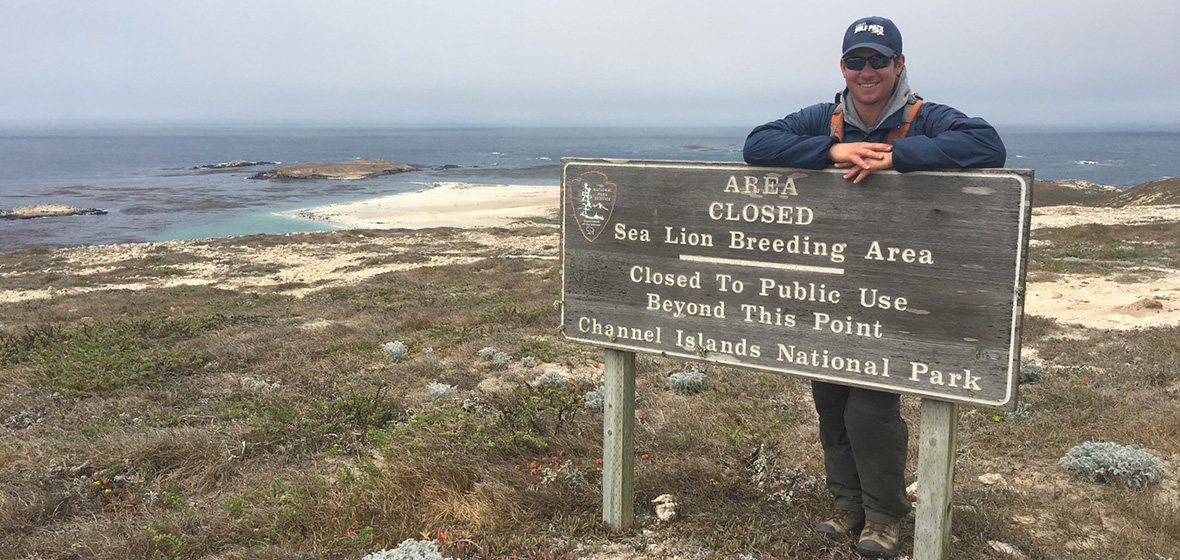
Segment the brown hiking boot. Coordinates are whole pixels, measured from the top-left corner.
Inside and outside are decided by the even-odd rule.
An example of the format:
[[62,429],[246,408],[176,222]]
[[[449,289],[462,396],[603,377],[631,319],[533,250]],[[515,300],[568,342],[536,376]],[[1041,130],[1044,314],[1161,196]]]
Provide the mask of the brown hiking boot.
[[860,534],[860,538],[856,547],[858,552],[863,556],[873,558],[892,558],[898,554],[900,530],[900,523],[888,524],[868,521]]
[[864,525],[865,518],[863,513],[837,509],[835,509],[831,518],[815,525],[814,530],[819,533],[831,538],[839,540],[851,539],[857,534]]

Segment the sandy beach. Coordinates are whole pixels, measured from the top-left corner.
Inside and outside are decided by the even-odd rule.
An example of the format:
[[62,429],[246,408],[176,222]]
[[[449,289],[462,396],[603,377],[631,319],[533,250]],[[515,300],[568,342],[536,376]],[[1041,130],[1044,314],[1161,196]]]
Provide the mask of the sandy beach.
[[436,183],[430,187],[416,192],[399,194],[356,202],[303,209],[279,214],[286,216],[312,220],[347,229],[391,229],[396,228],[417,229],[441,227],[502,227],[517,221],[535,218],[555,219],[558,211],[559,187],[555,185],[504,185],[461,183]]

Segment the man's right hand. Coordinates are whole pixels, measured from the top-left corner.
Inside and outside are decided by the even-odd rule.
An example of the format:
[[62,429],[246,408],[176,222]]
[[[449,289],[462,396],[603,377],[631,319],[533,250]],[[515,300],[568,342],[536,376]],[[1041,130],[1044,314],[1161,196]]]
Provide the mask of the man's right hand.
[[849,143],[834,143],[827,153],[837,168],[844,168],[855,167],[844,178],[853,179],[853,183],[859,183],[873,171],[892,168],[892,145],[883,143],[857,142]]

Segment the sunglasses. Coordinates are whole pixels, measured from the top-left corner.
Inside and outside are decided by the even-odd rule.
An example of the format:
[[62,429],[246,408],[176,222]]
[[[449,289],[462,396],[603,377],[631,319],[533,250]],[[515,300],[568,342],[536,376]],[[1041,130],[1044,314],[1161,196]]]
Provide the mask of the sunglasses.
[[854,56],[848,56],[843,59],[846,68],[853,71],[858,71],[862,70],[867,62],[872,68],[878,70],[886,67],[890,65],[894,58],[879,54],[868,57]]

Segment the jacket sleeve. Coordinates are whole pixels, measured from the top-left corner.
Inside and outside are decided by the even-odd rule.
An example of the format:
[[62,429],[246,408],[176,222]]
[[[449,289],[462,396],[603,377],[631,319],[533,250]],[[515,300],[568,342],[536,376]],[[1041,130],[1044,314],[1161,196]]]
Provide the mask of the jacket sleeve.
[[1005,166],[1006,150],[996,130],[983,119],[970,117],[949,106],[932,103],[925,103],[919,116],[915,119],[910,132],[905,138],[895,139],[893,143],[893,168],[901,172],[936,169],[983,168],[997,168]]
[[822,103],[805,108],[782,119],[756,127],[747,137],[743,151],[744,160],[750,165],[796,167],[810,169],[821,169],[831,166],[833,162],[828,158],[828,150],[838,140],[829,134],[831,117],[834,104]]

